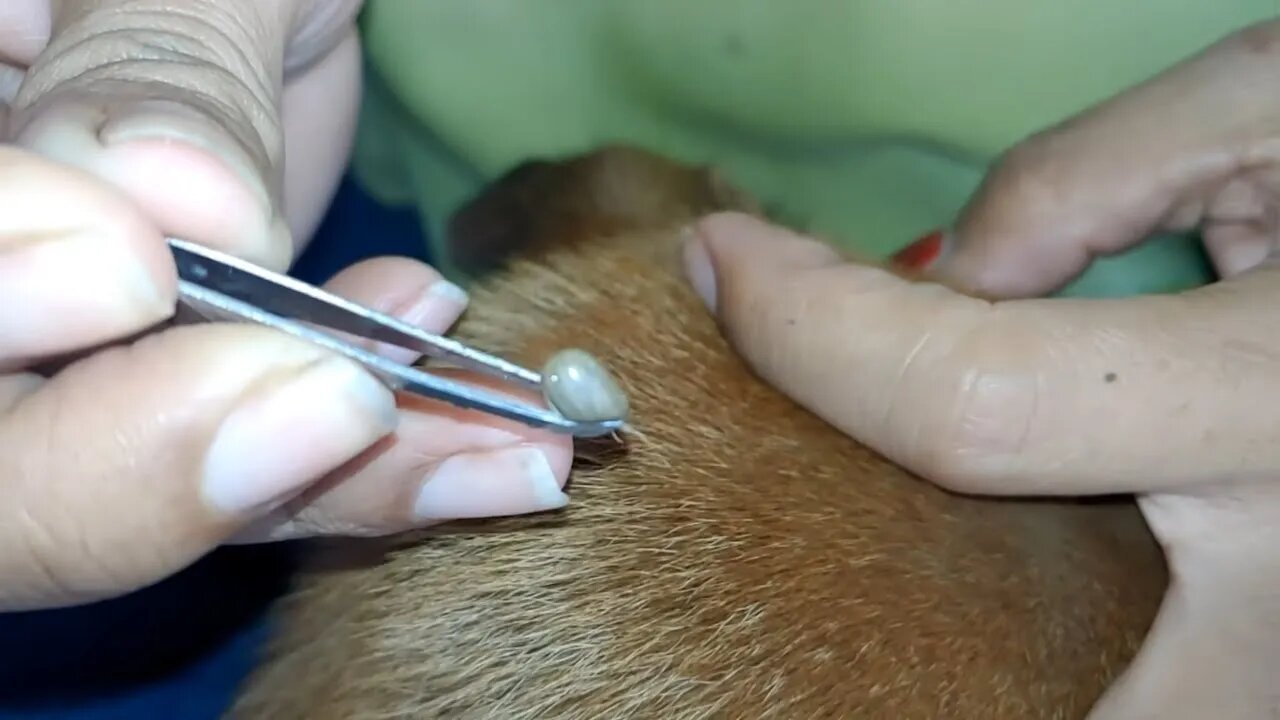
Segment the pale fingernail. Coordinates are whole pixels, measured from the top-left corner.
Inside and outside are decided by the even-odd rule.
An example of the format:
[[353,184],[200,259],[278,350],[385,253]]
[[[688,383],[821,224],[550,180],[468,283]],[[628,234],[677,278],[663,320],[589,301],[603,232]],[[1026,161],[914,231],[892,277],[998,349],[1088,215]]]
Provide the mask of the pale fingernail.
[[163,294],[155,276],[129,253],[91,233],[41,238],[0,240],[0,304],[15,310],[0,315],[0,355],[31,353],[35,355],[70,350],[68,342],[95,344],[124,333],[136,331],[173,313],[173,298]]
[[253,161],[242,145],[225,129],[199,112],[180,103],[169,101],[155,100],[136,103],[125,110],[114,111],[109,119],[100,129],[99,136],[104,144],[113,146],[136,141],[171,140],[197,147],[215,156],[244,179],[266,213],[273,214],[274,205],[269,191],[263,181],[262,171]]
[[454,320],[467,306],[469,302],[469,296],[460,286],[442,278],[434,283],[428,288],[427,295],[438,299],[444,306],[448,307]]
[[157,279],[133,254],[124,251],[118,244],[103,242],[101,237],[92,232],[70,232],[65,234],[44,234],[28,239],[16,235],[0,241],[0,262],[4,263],[5,275],[13,275],[12,281],[21,284],[24,279],[54,294],[72,297],[94,297],[97,303],[117,301],[169,311],[172,299],[161,292]]
[[233,410],[218,429],[204,461],[203,491],[207,502],[217,510],[236,515],[265,512],[305,488],[310,483],[349,460],[394,430],[399,420],[393,393],[359,366],[343,358],[329,358],[317,362],[250,397]]
[[[416,327],[437,334],[444,332],[455,323],[466,309],[470,299],[466,292],[456,285],[441,278],[428,287],[418,299],[397,315],[398,319]],[[418,352],[397,346],[379,343],[377,349],[379,354],[401,364],[412,364],[422,355]]]
[[683,244],[683,257],[686,274],[693,288],[711,313],[715,313],[717,305],[717,282],[713,265],[708,251],[703,240],[690,229],[682,230]]
[[568,504],[570,498],[562,491],[545,453],[533,447],[514,447],[482,453],[464,453],[447,458],[428,476],[415,504],[415,515],[421,520],[444,520],[518,515],[561,508]]

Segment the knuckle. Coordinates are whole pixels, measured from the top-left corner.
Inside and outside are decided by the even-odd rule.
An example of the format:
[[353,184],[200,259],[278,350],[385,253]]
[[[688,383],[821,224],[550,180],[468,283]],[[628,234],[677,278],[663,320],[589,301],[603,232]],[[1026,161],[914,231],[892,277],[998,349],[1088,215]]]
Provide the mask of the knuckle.
[[1013,146],[1002,155],[989,175],[984,188],[984,198],[1000,203],[1000,209],[1025,211],[1043,207],[1051,207],[1059,201],[1059,190],[1053,181],[1055,158],[1059,155],[1054,151],[1055,139],[1053,131],[1046,131],[1032,136]]
[[[1021,357],[1011,360],[1009,347],[1033,347],[1033,343],[1011,337],[1007,328],[993,325],[989,319],[964,332],[954,346],[928,367],[934,401],[917,405],[928,409],[913,421],[920,431],[913,434],[915,441],[906,454],[913,469],[935,483],[951,491],[971,494],[998,491],[1018,465],[1017,460],[1026,450],[1041,406],[1040,391],[1042,384],[1036,361]],[[940,385],[951,390],[936,393]]]
[[[68,504],[60,501],[55,487],[50,487],[46,470],[55,449],[36,444],[19,451],[17,463],[0,481],[9,499],[0,520],[0,607],[39,607],[52,603],[59,604],[96,598],[111,583],[101,570],[86,562],[84,551],[88,546],[76,518],[65,510]],[[35,437],[48,438],[50,433],[38,433]]]
[[266,33],[242,14],[206,1],[154,9],[105,9],[84,14],[60,30],[29,74],[13,104],[15,114],[22,115],[43,103],[69,92],[94,94],[110,90],[113,104],[123,99],[151,100],[160,97],[177,100],[210,117],[228,130],[263,167],[277,167],[283,154],[283,134],[276,109],[278,80],[268,59],[280,51],[265,44]]
[[986,297],[1007,296],[1026,283],[1025,274],[1014,270],[1012,258],[1027,256],[1030,229],[1044,226],[1045,218],[1059,217],[1066,204],[1071,187],[1065,179],[1073,153],[1064,146],[1067,140],[1059,128],[1032,136],[1007,150],[989,170],[973,198],[960,213],[954,230],[958,241],[950,261],[951,279],[971,294]]
[[38,605],[50,598],[75,598],[79,593],[77,588],[64,581],[64,573],[57,562],[55,549],[58,545],[54,535],[44,523],[23,508],[12,508],[5,514],[9,517],[2,524],[7,526],[3,555],[0,559],[0,584],[4,589],[0,594],[0,607],[11,606],[21,607]]
[[1015,231],[1018,220],[1031,210],[1053,201],[1054,194],[1044,170],[1047,161],[1041,148],[1043,142],[1033,137],[1011,147],[1002,154],[985,174],[973,197],[962,210],[956,222],[956,231],[963,242],[978,237],[990,243]]
[[7,472],[0,476],[0,489],[7,499],[0,517],[0,609],[7,606],[32,608],[94,600],[109,594],[116,588],[125,588],[112,558],[103,556],[87,536],[83,503],[65,495],[66,484],[55,480],[65,475],[59,472],[58,462],[65,462],[65,450],[58,441],[58,428],[75,425],[74,411],[64,401],[52,400],[43,404],[44,412],[24,413],[21,440],[13,436],[14,424],[6,426],[0,452],[14,459]]

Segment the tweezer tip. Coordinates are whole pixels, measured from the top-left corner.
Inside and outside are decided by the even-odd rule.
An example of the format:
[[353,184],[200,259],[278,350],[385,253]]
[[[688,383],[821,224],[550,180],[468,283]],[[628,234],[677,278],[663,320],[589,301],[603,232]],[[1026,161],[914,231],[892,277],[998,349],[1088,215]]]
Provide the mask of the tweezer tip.
[[620,421],[602,421],[604,422],[578,423],[571,424],[568,428],[569,432],[576,437],[585,438],[591,438],[615,435],[624,429],[625,424]]

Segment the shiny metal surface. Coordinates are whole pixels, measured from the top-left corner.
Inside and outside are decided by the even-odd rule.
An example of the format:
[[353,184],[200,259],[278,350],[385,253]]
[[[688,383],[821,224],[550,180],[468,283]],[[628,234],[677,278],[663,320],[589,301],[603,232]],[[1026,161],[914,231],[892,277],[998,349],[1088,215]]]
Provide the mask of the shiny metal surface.
[[229,255],[176,239],[168,240],[178,268],[180,299],[207,320],[245,321],[265,325],[316,344],[360,363],[392,389],[401,390],[537,427],[584,437],[606,435],[621,429],[626,418],[577,423],[552,410],[522,403],[501,395],[444,378],[387,359],[318,328],[324,328],[417,351],[426,356],[539,391],[542,383],[541,374],[444,337],[432,334],[298,280],[259,267]]

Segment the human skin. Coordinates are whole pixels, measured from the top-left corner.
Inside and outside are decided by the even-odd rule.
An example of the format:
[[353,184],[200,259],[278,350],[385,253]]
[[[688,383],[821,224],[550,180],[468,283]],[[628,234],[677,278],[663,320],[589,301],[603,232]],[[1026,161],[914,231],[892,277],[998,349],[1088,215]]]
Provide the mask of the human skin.
[[[10,309],[0,327],[0,448],[9,461],[0,478],[0,611],[74,604],[128,592],[179,570],[219,544],[317,535],[377,535],[455,518],[526,513],[562,506],[572,447],[570,439],[394,395],[357,366],[262,328],[216,324],[162,328],[175,312],[176,277],[163,237],[180,236],[283,271],[306,245],[336,187],[350,150],[360,89],[358,41],[353,19],[361,4],[352,0],[200,0],[179,4],[153,0],[14,0],[0,12],[0,82],[6,146],[0,153],[0,204],[5,232],[0,240],[0,302]],[[330,289],[438,333],[447,330],[465,309],[467,296],[429,267],[405,259],[379,258],[347,269],[329,282]],[[406,363],[414,353],[379,346],[378,350]]]

